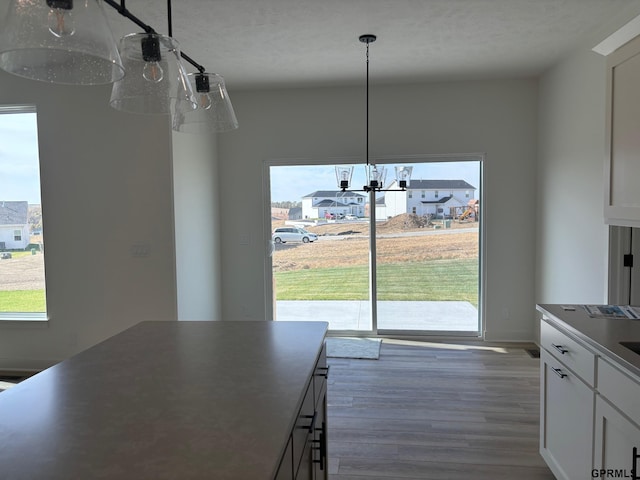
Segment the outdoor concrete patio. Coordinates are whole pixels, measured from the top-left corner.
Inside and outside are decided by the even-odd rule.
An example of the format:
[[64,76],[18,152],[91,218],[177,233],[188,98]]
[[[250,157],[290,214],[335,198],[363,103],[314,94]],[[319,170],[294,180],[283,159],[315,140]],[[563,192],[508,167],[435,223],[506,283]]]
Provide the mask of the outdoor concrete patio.
[[[478,311],[471,303],[458,301],[380,301],[378,305],[378,330],[402,330],[428,332],[478,332]],[[275,317],[276,321],[289,321],[304,320],[329,322],[329,330],[367,331],[371,330],[370,305],[368,301],[297,301],[277,301]]]

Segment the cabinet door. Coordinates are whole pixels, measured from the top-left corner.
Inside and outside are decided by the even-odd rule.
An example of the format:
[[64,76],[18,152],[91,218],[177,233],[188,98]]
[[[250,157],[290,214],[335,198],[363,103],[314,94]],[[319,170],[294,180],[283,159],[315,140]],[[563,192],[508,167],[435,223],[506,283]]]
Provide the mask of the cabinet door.
[[640,191],[637,187],[637,180],[640,174],[640,137],[638,133],[640,126],[640,104],[634,100],[637,96],[637,87],[640,81],[640,37],[637,37],[607,57],[608,74],[607,103],[607,163],[605,171],[605,219],[609,224],[627,226],[640,225]]
[[314,480],[326,480],[328,476],[327,445],[328,447],[326,412],[327,407],[326,396],[326,388],[325,388],[316,408],[317,419],[316,426],[313,437],[313,454]]
[[313,480],[313,474],[312,451],[312,445],[311,441],[307,441],[305,446],[298,470],[296,476],[296,480]]
[[275,480],[294,480],[292,446],[291,439],[289,439],[286,449],[280,464],[278,472],[276,475]]
[[598,396],[596,400],[595,435],[594,462],[594,470],[612,470],[617,478],[632,478],[631,471],[635,466],[640,470],[640,459],[634,461],[633,454],[633,446],[640,450],[640,427],[627,418],[602,397]]
[[541,389],[540,452],[554,474],[558,479],[571,480],[582,480],[591,478],[592,460],[594,392],[570,370],[542,348],[541,353]]

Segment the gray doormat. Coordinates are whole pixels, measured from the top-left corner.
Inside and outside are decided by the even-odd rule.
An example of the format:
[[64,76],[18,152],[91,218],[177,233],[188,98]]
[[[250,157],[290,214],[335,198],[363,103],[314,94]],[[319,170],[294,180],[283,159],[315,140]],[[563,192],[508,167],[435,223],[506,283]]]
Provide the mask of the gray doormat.
[[327,357],[334,358],[372,359],[378,359],[380,353],[381,339],[365,338],[353,338],[331,337],[326,339],[327,353]]

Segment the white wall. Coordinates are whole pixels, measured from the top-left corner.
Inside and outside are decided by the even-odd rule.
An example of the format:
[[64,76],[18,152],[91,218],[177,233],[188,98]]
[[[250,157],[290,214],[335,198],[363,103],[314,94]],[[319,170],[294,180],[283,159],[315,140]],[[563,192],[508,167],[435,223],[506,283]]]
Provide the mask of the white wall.
[[[415,85],[404,85],[400,88],[371,85],[371,156],[486,152],[484,215],[486,230],[486,339],[531,340],[534,334],[531,313],[533,307],[535,235],[535,170],[537,127],[537,82],[532,79]],[[223,282],[222,295],[223,319],[265,319],[270,303],[266,294],[266,245],[270,229],[265,225],[262,183],[263,162],[268,159],[297,158],[315,161],[339,157],[362,157],[364,149],[364,87],[279,91],[237,92],[232,95],[241,128],[219,138],[220,176],[226,180],[221,183],[222,265]],[[238,240],[247,236],[250,241],[245,246]],[[530,200],[526,202],[512,202],[514,198]]]
[[536,303],[606,303],[608,230],[603,219],[603,176],[605,85],[605,58],[584,49],[547,73],[540,82],[540,142],[538,174],[537,256]]
[[220,287],[219,208],[219,179],[217,163],[217,144],[215,135],[194,135],[173,132],[173,166],[176,254],[177,298],[178,320],[221,320]]
[[[86,87],[54,86],[22,79],[0,72],[0,104],[36,104],[38,114],[47,290],[47,306],[50,320],[46,325],[0,322],[0,368],[37,368],[65,358],[142,320],[176,320],[176,314],[170,129],[166,118],[130,115],[112,110],[108,105],[110,87]],[[131,246],[140,243],[148,247],[149,256],[140,258],[131,257]]]

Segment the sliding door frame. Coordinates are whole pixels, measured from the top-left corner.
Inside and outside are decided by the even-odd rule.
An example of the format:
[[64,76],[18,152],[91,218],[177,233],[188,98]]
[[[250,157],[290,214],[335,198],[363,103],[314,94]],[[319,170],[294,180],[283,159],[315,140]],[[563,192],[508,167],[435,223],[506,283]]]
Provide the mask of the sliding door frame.
[[[484,167],[487,156],[483,153],[463,153],[461,154],[423,154],[373,157],[370,162],[380,165],[404,163],[423,163],[479,161],[480,193],[479,197],[480,203],[479,209],[480,215],[479,235],[478,288],[478,331],[469,332],[459,331],[431,331],[378,329],[377,320],[377,274],[375,213],[375,192],[369,192],[369,296],[372,330],[330,330],[329,335],[335,336],[374,337],[381,336],[390,337],[431,338],[471,337],[481,339],[484,335],[485,302],[484,287],[486,280],[486,274],[484,266],[485,252],[485,220]],[[271,193],[270,168],[280,166],[325,166],[345,164],[363,165],[362,158],[344,157],[322,158],[297,157],[295,158],[267,159],[263,162],[263,218],[266,243],[264,277],[265,293],[265,314],[267,320],[274,320],[275,292],[273,282],[273,265],[272,261],[273,245],[271,241]]]

